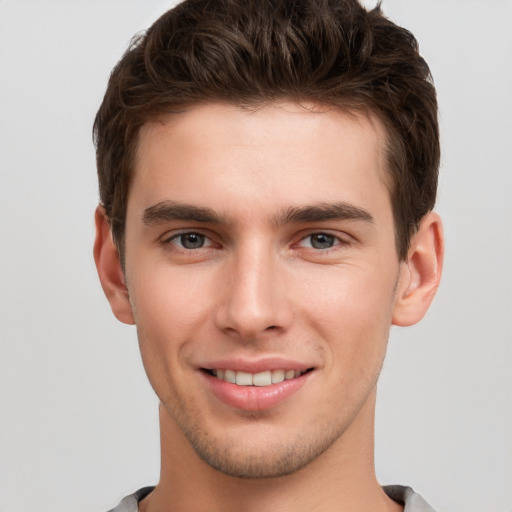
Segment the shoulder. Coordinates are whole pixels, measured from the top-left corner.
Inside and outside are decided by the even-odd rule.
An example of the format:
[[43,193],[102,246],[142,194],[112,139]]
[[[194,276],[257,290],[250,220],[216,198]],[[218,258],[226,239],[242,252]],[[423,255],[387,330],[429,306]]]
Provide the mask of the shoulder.
[[[404,506],[404,512],[435,512],[433,508],[423,499],[421,495],[417,493],[410,487],[398,485],[391,485],[382,487],[388,496]],[[138,512],[138,503],[154,489],[154,487],[144,487],[136,492],[123,498],[117,507],[108,512]]]
[[423,499],[421,495],[417,493],[410,487],[398,485],[391,485],[387,486],[384,486],[383,489],[389,497],[401,504],[404,505],[404,512],[435,512],[433,508]]
[[151,492],[155,488],[152,486],[146,487],[140,489],[136,492],[125,497],[121,501],[115,508],[110,510],[109,512],[138,512],[138,503]]

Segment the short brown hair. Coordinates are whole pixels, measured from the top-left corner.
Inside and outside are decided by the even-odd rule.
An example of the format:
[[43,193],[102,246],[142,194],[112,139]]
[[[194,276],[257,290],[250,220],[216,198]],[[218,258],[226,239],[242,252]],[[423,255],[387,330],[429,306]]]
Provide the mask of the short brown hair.
[[207,102],[226,102],[230,104],[260,106],[276,100],[310,101],[323,105],[376,114],[387,128],[389,184],[394,217],[397,253],[400,259],[406,258],[411,238],[423,216],[434,207],[440,154],[436,95],[428,66],[419,54],[417,41],[409,31],[396,25],[382,15],[380,5],[368,12],[355,0],[186,0],[160,17],[145,33],[134,40],[112,72],[104,98],[95,120],[94,127],[100,193],[122,260],[124,256],[124,234],[128,192],[132,176],[139,132],[142,125],[163,115],[182,111],[191,105]]

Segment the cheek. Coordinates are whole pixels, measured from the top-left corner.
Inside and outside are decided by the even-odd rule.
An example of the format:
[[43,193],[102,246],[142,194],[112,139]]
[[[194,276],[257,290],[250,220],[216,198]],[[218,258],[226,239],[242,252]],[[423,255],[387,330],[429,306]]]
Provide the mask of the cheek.
[[160,331],[168,336],[172,335],[179,338],[186,334],[187,330],[193,328],[205,313],[205,300],[213,294],[207,288],[207,282],[201,272],[184,272],[182,268],[176,267],[174,268],[165,263],[151,265],[147,271],[140,272],[131,279],[129,288],[131,301],[137,325],[142,326],[151,331]]
[[158,389],[166,379],[172,379],[180,370],[181,362],[185,357],[186,348],[194,337],[206,322],[208,306],[203,301],[212,294],[201,293],[200,280],[187,273],[174,271],[168,266],[152,265],[150,272],[140,272],[132,276],[129,282],[130,298],[136,324],[141,354],[146,372],[158,395]]
[[143,287],[144,291],[137,295],[134,310],[134,314],[141,357],[146,374],[153,389],[162,403],[174,403],[172,396],[178,396],[183,384],[186,380],[184,372],[187,349],[190,345],[190,341],[197,330],[193,327],[199,323],[193,321],[192,307],[185,307],[190,300],[182,294],[173,292],[163,288],[148,287]]
[[298,291],[303,298],[302,303],[305,313],[317,318],[322,325],[328,326],[369,326],[384,322],[390,325],[391,313],[393,305],[398,269],[394,272],[374,266],[361,267],[345,266],[334,270],[328,268],[323,271],[312,273],[308,276],[303,276],[295,282],[300,283]]
[[350,372],[360,369],[372,361],[376,364],[380,364],[387,342],[391,322],[395,285],[395,276],[389,272],[368,271],[361,268],[340,268],[337,272],[304,284],[301,291],[302,296],[308,299],[303,301],[302,315],[327,342],[328,348],[332,355],[333,365],[350,366]]

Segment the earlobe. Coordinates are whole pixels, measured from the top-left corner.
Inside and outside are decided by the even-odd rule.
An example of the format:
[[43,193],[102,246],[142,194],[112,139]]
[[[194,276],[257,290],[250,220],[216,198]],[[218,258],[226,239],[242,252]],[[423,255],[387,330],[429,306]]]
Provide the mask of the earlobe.
[[119,321],[128,324],[133,324],[135,323],[123,272],[121,266],[118,250],[112,238],[110,229],[110,225],[103,206],[99,205],[96,210],[95,217],[96,234],[94,248],[94,257],[99,278],[104,292],[110,304],[113,313]]
[[444,251],[444,239],[441,219],[436,213],[431,212],[422,219],[419,229],[412,238],[407,260],[402,263],[402,270],[397,290],[391,323],[398,326],[407,326],[415,324],[424,317],[432,301],[439,286],[442,270]]

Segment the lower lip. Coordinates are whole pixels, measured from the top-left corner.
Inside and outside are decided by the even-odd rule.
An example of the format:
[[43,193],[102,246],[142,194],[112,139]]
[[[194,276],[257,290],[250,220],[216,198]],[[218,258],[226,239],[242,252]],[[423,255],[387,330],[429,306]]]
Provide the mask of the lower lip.
[[312,372],[305,373],[299,377],[267,386],[242,386],[226,382],[203,371],[201,371],[214,395],[221,401],[231,407],[247,411],[263,411],[275,407],[283,402],[294,394],[305,384]]

